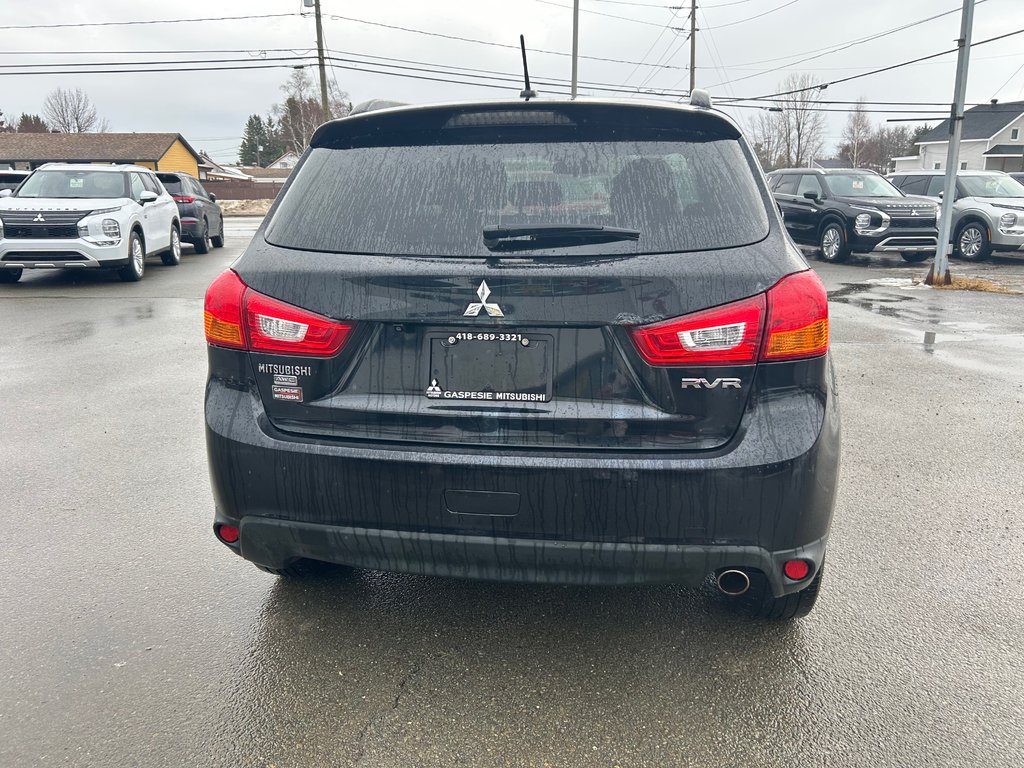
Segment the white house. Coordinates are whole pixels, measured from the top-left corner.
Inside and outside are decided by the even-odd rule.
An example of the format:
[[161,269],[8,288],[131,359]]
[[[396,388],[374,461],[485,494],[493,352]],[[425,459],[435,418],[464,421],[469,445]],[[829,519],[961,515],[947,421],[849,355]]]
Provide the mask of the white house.
[[[1024,101],[1000,103],[994,100],[989,104],[965,110],[959,158],[961,170],[977,170],[1024,171]],[[917,143],[919,155],[893,158],[896,172],[921,169],[944,170],[949,137],[949,120],[947,119],[921,137]]]
[[289,150],[267,166],[270,169],[291,169],[295,167],[299,160],[299,156],[296,152]]

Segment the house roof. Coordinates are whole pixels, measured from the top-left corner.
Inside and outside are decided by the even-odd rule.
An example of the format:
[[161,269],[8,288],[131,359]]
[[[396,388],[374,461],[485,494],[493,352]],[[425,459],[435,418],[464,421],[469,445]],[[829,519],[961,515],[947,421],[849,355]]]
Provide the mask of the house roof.
[[155,162],[161,159],[176,140],[180,141],[199,162],[200,156],[179,133],[2,133],[0,137],[0,159],[33,162],[56,161],[85,162]]
[[1018,144],[1004,144],[994,146],[984,153],[984,155],[993,156],[1024,156],[1024,145]]
[[[1017,117],[1024,113],[1024,101],[979,105],[965,111],[961,140],[972,140],[989,139],[1005,127]],[[949,120],[947,119],[919,138],[917,143],[940,142],[949,141]]]
[[256,179],[279,179],[283,180],[288,178],[292,169],[278,169],[248,166],[236,166],[239,170]]

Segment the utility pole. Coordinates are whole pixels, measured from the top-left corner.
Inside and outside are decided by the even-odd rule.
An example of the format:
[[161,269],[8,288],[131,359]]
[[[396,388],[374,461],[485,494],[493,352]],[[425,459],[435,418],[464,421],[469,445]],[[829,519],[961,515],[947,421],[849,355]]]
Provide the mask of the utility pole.
[[690,59],[689,88],[691,95],[696,86],[695,73],[696,51],[696,34],[697,30],[696,23],[696,16],[697,4],[696,0],[691,0],[690,25]]
[[952,211],[955,194],[957,172],[959,168],[959,145],[961,139],[973,22],[974,0],[963,0],[960,36],[958,40],[958,52],[956,76],[954,91],[954,101],[951,107],[949,132],[950,136],[947,153],[943,197],[941,203],[939,239],[934,262],[926,278],[926,284],[950,284],[949,259],[952,249],[951,237]]
[[315,0],[315,18],[317,39],[319,75],[320,81],[321,103],[324,121],[331,119],[328,98],[324,45],[320,0]]
[[572,48],[571,73],[571,99],[575,100],[577,96],[578,72],[578,47],[579,25],[579,0],[574,0],[573,15]]

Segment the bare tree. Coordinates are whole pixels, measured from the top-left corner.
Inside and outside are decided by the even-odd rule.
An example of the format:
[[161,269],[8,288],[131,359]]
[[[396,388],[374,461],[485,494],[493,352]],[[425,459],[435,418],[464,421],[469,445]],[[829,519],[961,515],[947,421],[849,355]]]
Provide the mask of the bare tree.
[[753,148],[764,170],[768,171],[780,166],[782,143],[782,122],[780,113],[760,110],[749,120],[748,132]]
[[840,156],[854,168],[858,168],[865,164],[865,151],[873,136],[872,126],[865,109],[865,99],[861,97],[854,108],[849,114],[847,122],[842,134],[843,142],[839,152]]
[[825,119],[823,113],[817,110],[819,99],[818,84],[810,73],[798,74],[790,74],[780,85],[780,91],[787,92],[779,100],[782,111],[779,116],[782,134],[782,151],[787,165],[794,167],[802,167],[821,154],[824,144]]
[[318,89],[305,69],[297,69],[292,71],[288,81],[280,87],[285,97],[283,102],[275,105],[272,110],[278,126],[279,138],[283,144],[298,152],[302,152],[308,144],[313,133],[318,126],[327,120],[347,115],[351,110],[351,104],[347,94],[339,89],[336,84],[330,82],[328,90],[328,108],[332,114],[324,116]]
[[79,88],[73,90],[58,88],[48,94],[43,105],[43,115],[47,124],[54,130],[67,133],[96,132],[105,132],[109,130],[108,121],[100,118],[95,107],[86,93]]

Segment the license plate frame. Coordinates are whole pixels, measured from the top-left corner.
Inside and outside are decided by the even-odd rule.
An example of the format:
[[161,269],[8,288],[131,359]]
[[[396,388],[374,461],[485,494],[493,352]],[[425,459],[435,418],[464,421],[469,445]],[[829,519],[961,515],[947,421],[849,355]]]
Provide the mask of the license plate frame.
[[462,329],[427,333],[425,341],[426,379],[425,396],[432,400],[463,403],[547,403],[552,399],[554,384],[554,337],[549,334],[515,330],[482,331]]

